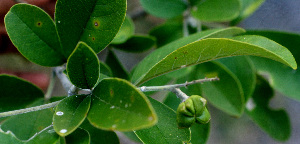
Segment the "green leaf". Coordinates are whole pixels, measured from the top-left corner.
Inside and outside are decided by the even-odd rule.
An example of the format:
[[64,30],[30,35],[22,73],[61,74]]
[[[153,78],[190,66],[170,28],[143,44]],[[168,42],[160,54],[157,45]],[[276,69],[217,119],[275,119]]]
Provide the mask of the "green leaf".
[[152,29],[149,33],[150,35],[156,37],[157,47],[160,47],[173,41],[183,37],[183,26],[182,21],[170,21],[172,22],[167,22]]
[[48,127],[44,129],[35,136],[30,140],[25,143],[28,144],[42,144],[40,143],[45,144],[55,144],[59,139],[59,137],[55,132],[52,126],[50,127]]
[[15,4],[10,10],[5,17],[5,26],[8,34],[10,38],[13,43],[18,49],[22,55],[26,57],[29,60],[37,64],[44,66],[58,66],[63,64],[66,60],[62,54],[62,50],[59,41],[55,26],[50,16],[41,9],[35,6],[26,4]]
[[106,130],[110,130],[125,131],[135,130],[148,127],[154,125],[157,121],[157,117],[150,103],[144,94],[138,90],[135,86],[128,82],[128,81],[116,78],[108,78],[101,81],[95,89],[93,90],[92,103],[90,110],[88,114],[88,119],[93,126]]
[[90,139],[91,139],[89,134],[86,130],[79,128],[78,129],[69,135],[65,137],[66,143],[73,144],[90,144]]
[[91,101],[91,96],[83,95],[74,95],[66,98],[60,102],[57,106],[55,110],[55,114],[53,116],[53,122],[54,130],[61,136],[65,136],[70,134],[77,129],[84,120],[85,119],[90,107]]
[[[285,64],[295,69],[297,68],[297,65],[292,54],[284,47],[264,37],[256,36],[239,36],[231,39],[223,38],[210,38],[202,40],[189,44],[178,49],[173,52],[165,57],[161,58],[162,56],[164,56],[171,50],[170,47],[161,48],[152,53],[142,61],[136,69],[133,77],[133,81],[135,84],[139,84],[152,78],[166,73],[172,71],[192,65],[225,57],[237,56],[242,55],[250,55],[263,57],[275,60]],[[157,62],[159,57],[161,61]],[[153,60],[149,62],[151,57]]]
[[243,90],[245,101],[247,101],[249,97],[251,97],[255,88],[256,80],[256,70],[253,63],[252,62],[249,57],[243,56],[238,56],[240,57],[235,57],[225,58],[217,60],[219,62],[234,74],[238,79],[243,89]]
[[[38,111],[23,114],[17,115],[11,117],[1,124],[1,129],[5,131],[9,131],[13,132],[16,137],[22,140],[27,140],[45,128],[52,124],[52,118],[53,112],[49,109],[46,109]],[[32,104],[27,107],[30,107],[36,106],[44,104],[44,101],[45,100],[41,99],[36,101]]]
[[44,97],[43,91],[31,83],[14,76],[4,74],[0,74],[0,89],[1,93],[0,98],[0,112],[2,112],[20,109],[25,107],[33,102],[38,99]]
[[0,143],[3,144],[24,144],[24,142],[23,142],[14,136],[14,135],[11,131],[5,132],[3,132],[0,128]]
[[202,2],[201,2],[194,7],[192,8],[191,15],[196,18],[202,21],[215,21],[219,22],[228,21],[235,19],[239,14],[240,8],[240,4],[239,0],[226,0],[226,2],[225,2],[222,0],[206,0]]
[[[184,46],[193,42],[198,41],[205,38],[214,37],[228,37],[234,35],[239,34],[244,32],[244,30],[236,27],[231,27],[233,28],[220,29],[216,29],[204,31],[200,32],[202,33],[197,33],[184,38],[182,38],[169,44],[162,47],[153,52],[149,55],[141,62],[139,64],[136,68],[134,72],[132,77],[132,81],[136,84],[140,84],[146,81],[150,78],[145,78],[146,74],[164,58],[174,51],[178,49],[186,48]],[[174,61],[174,56],[173,58],[171,68],[172,70],[172,66]],[[152,73],[151,77],[152,78],[157,75],[154,76]],[[199,54],[197,55],[197,59],[198,61]],[[182,55],[182,53],[180,57],[184,56]],[[185,63],[185,59],[183,62]],[[195,52],[192,53],[195,54]],[[178,61],[180,60],[175,60]],[[162,70],[165,68],[161,69]]]
[[100,72],[100,66],[98,58],[96,54],[89,46],[82,42],[79,42],[74,51],[70,56],[67,63],[67,69],[66,69],[71,82],[76,86],[80,88],[86,89],[90,89],[94,87],[98,80]]
[[231,22],[231,25],[235,25],[237,24],[244,19],[245,19],[255,12],[265,1],[266,0],[239,0],[241,4],[241,8],[239,16]]
[[201,86],[202,92],[202,94],[208,101],[210,103],[221,110],[229,114],[237,117],[241,116],[244,110],[245,103],[244,100],[244,95],[241,83],[239,81],[236,75],[230,71],[230,70],[220,63],[215,61],[213,62],[204,63],[199,65],[198,66],[197,72],[196,74],[196,78],[198,79],[206,77],[214,77],[218,76],[220,79],[220,81],[203,83]]
[[[297,100],[300,101],[300,88],[299,90],[300,85],[299,80],[300,82],[300,71],[298,70],[294,70],[282,64],[275,61],[270,60],[263,58],[255,57],[251,57],[251,59],[254,63],[256,68],[257,68],[258,72],[268,73],[269,74],[272,87],[281,93],[289,97]],[[286,47],[291,51],[295,58],[297,62],[300,62],[300,52],[299,47],[300,43],[299,38],[300,40],[300,35],[291,33],[274,31],[248,31],[247,34],[255,34],[264,36],[269,38],[281,44]]]
[[87,119],[82,123],[82,125],[80,127],[88,131],[89,134],[91,138],[91,143],[94,144],[120,144],[119,139],[116,134],[115,132],[111,131],[107,131],[99,129],[96,128],[91,125]]
[[123,51],[132,52],[142,52],[148,50],[154,46],[156,41],[154,37],[151,36],[135,35],[131,37],[124,43],[116,45],[111,45],[115,48],[119,49]]
[[282,141],[287,141],[291,134],[291,126],[290,122],[289,117],[286,111],[282,109],[278,110],[273,110],[268,107],[269,106],[269,102],[273,96],[274,95],[273,90],[268,83],[268,82],[261,77],[258,77],[257,82],[256,88],[252,98],[248,100],[246,110],[247,115],[260,127],[272,137],[277,140]]
[[133,21],[132,20],[129,16],[126,16],[124,21],[119,31],[116,36],[111,43],[112,44],[121,44],[125,42],[133,35],[135,30]]
[[172,18],[183,14],[183,12],[187,9],[187,5],[181,0],[150,0],[152,1],[146,0],[140,0],[140,2],[144,9],[149,13],[157,17],[166,18]]
[[185,142],[189,142],[191,137],[189,129],[178,129],[176,121],[176,113],[171,109],[165,105],[151,98],[149,98],[154,108],[157,113],[159,119],[158,123],[154,126],[147,129],[143,129],[141,130],[135,131],[136,134],[140,139],[143,143],[148,144],[181,144]]
[[111,0],[107,1],[99,0],[86,0],[74,1],[70,2],[69,0],[58,0],[56,4],[55,21],[62,46],[65,52],[65,57],[69,56],[75,48],[78,42],[82,41],[86,43],[97,53],[104,49],[113,39],[118,32],[123,22],[125,17],[126,7],[126,0]]
[[114,51],[110,50],[108,55],[106,59],[106,63],[111,69],[114,77],[116,77],[126,79],[128,80],[130,76],[129,74],[122,64],[119,60]]
[[209,137],[210,125],[210,123],[206,124],[196,124],[192,125],[191,130],[191,143],[194,144],[206,144],[207,141]]

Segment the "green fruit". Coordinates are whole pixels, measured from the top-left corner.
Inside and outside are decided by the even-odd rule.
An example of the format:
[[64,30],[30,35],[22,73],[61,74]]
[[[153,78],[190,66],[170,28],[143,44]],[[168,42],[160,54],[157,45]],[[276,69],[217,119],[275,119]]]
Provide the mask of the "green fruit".
[[206,100],[200,96],[196,95],[192,95],[185,101],[179,104],[178,108],[177,109],[177,124],[179,128],[189,128],[192,124],[196,122],[200,124],[205,124],[209,122],[211,117],[206,107]]

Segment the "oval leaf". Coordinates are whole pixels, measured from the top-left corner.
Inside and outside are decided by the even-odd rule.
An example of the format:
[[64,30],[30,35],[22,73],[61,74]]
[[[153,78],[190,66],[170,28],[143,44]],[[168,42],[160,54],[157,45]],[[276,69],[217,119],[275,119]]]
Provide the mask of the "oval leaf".
[[289,117],[286,111],[282,109],[278,110],[273,110],[268,107],[269,106],[269,102],[273,96],[274,95],[273,90],[268,83],[268,82],[261,77],[258,77],[257,83],[253,97],[249,99],[247,103],[247,107],[246,114],[260,127],[272,137],[277,140],[283,141],[288,140],[291,134],[291,126],[290,122]]
[[191,12],[192,16],[202,21],[219,21],[217,22],[225,21],[229,21],[235,18],[239,15],[240,8],[240,4],[239,0],[226,0],[226,2],[223,1],[225,0],[206,0],[202,2],[201,2],[193,8]]
[[181,144],[187,142],[189,142],[191,138],[190,129],[178,129],[178,127],[176,121],[176,115],[175,111],[174,111],[165,105],[149,97],[149,99],[157,113],[159,119],[158,123],[154,126],[146,129],[135,131],[135,133],[140,139],[143,143],[148,144]]
[[131,37],[124,43],[116,45],[111,45],[115,48],[119,49],[123,51],[132,52],[142,52],[148,50],[154,46],[155,44],[155,38],[151,36],[150,36],[135,35]]
[[17,47],[21,54],[25,56],[29,60],[37,64],[44,66],[58,66],[63,64],[66,60],[63,55],[62,52],[55,26],[50,16],[45,12],[41,9],[35,6],[26,4],[15,4],[10,10],[5,17],[5,26],[8,34],[13,44]]
[[135,30],[134,29],[134,24],[131,18],[127,16],[126,16],[124,21],[119,31],[116,36],[111,43],[112,44],[120,44],[126,42],[127,40],[128,39],[133,35]]
[[55,114],[53,116],[53,122],[54,130],[61,136],[65,136],[70,134],[77,129],[84,120],[85,119],[90,107],[91,101],[91,96],[83,95],[74,95],[66,98],[60,102],[57,106],[55,110]]
[[216,77],[216,76],[220,78],[220,81],[203,83],[201,86],[202,91],[202,95],[207,99],[209,103],[213,104],[214,106],[227,113],[234,116],[239,117],[243,113],[245,104],[244,99],[244,95],[243,91],[242,86],[236,75],[235,75],[227,68],[220,63],[216,62],[209,62],[207,63],[199,64],[196,75],[197,80],[206,77]]
[[0,99],[0,112],[15,110],[23,108],[32,103],[36,100],[44,97],[43,91],[31,83],[27,81],[21,79],[17,77],[4,74],[0,74],[0,92],[1,90]]
[[65,137],[66,143],[71,144],[90,144],[90,137],[89,133],[86,130],[79,128],[71,134]]
[[79,42],[77,46],[73,53],[70,56],[67,63],[67,72],[71,82],[76,86],[80,88],[86,89],[90,89],[94,87],[98,80],[100,72],[100,66],[99,61],[97,56],[94,52],[89,46],[82,42]]
[[204,38],[215,37],[227,37],[242,33],[244,32],[244,30],[239,28],[233,27],[232,28],[220,29],[216,29],[204,31],[203,32],[194,34],[184,38],[182,38],[169,44],[164,46],[153,52],[149,55],[136,67],[132,77],[132,81],[136,84],[140,84],[144,81],[143,78],[147,72],[164,58],[177,49],[183,47],[188,44],[198,40],[200,40]]
[[170,18],[175,17],[180,15],[187,9],[187,5],[185,4],[183,0],[150,0],[152,1],[146,0],[140,0],[140,2],[144,9],[151,14],[158,17],[165,18]]
[[65,52],[65,57],[69,56],[75,48],[77,43],[80,41],[82,41],[86,43],[97,53],[104,49],[113,39],[118,32],[122,24],[125,17],[126,7],[126,0],[111,0],[107,1],[99,0],[86,0],[74,1],[70,2],[69,0],[58,0],[56,4],[55,21],[60,39]]
[[116,78],[108,78],[101,81],[98,85],[93,91],[92,103],[91,108],[88,115],[88,119],[92,125],[98,128],[108,130],[126,131],[135,130],[148,127],[154,125],[157,121],[157,117],[150,103],[144,94],[138,90],[135,86],[128,82],[124,80]]
[[244,56],[241,56],[237,57],[233,57],[225,58],[217,60],[219,62],[235,75],[238,79],[241,84],[243,90],[245,101],[247,101],[249,97],[251,97],[255,88],[256,80],[256,70],[253,63],[252,62],[249,57]]
[[[140,78],[135,80],[135,84],[139,84],[152,78],[166,73],[172,71],[192,65],[225,57],[237,56],[242,55],[250,55],[263,57],[278,61],[291,67],[295,69],[297,68],[296,62],[293,56],[288,49],[264,37],[258,36],[239,36],[231,39],[223,38],[211,38],[200,40],[182,47],[176,50],[162,59],[157,63],[151,67],[148,65],[136,67],[136,73],[139,73]],[[149,58],[153,57],[153,53],[157,55],[162,54],[160,55],[165,55],[166,50],[167,51],[171,49],[167,47],[164,49],[158,49],[161,51],[154,52],[142,61],[140,64],[149,61]]]

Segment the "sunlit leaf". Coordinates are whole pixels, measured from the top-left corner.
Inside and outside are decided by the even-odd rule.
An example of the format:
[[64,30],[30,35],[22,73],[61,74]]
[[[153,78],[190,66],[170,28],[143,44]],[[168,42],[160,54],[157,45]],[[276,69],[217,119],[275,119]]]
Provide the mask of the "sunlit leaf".
[[74,1],[70,2],[69,0],[58,0],[56,4],[55,18],[55,22],[57,27],[58,32],[64,52],[65,57],[67,57],[72,53],[76,46],[79,41],[83,41],[93,49],[97,53],[104,49],[107,45],[111,42],[118,32],[122,24],[125,17],[126,7],[126,0],[111,0],[107,1],[99,0],[86,0]]
[[111,43],[112,44],[120,44],[126,42],[134,33],[134,24],[130,17],[126,16],[124,21],[119,31],[116,36]]
[[157,117],[149,101],[143,93],[139,91],[136,87],[127,81],[122,79],[114,78],[106,78],[108,79],[103,79],[93,91],[92,104],[90,110],[88,114],[88,119],[92,125],[98,128],[106,130],[110,130],[127,131],[140,129],[149,127],[153,125],[157,122]]

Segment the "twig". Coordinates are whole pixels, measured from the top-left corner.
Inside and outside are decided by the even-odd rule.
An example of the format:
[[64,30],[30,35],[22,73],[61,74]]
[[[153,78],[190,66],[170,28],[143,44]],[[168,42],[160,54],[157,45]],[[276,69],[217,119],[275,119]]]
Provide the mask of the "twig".
[[54,68],[51,73],[49,87],[48,85],[47,91],[45,95],[45,100],[49,100],[51,97],[55,84],[56,72],[55,74]]
[[62,100],[54,102],[48,104],[40,105],[41,106],[32,107],[24,109],[17,110],[11,111],[0,113],[0,118],[3,117],[11,116],[15,115],[22,114],[30,112],[37,111],[53,107],[54,107]]
[[175,88],[186,87],[193,84],[207,82],[213,81],[217,81],[220,79],[217,77],[213,78],[207,78],[196,80],[193,81],[180,84],[169,85],[159,86],[150,86],[148,87],[144,86],[137,88],[139,89],[143,92],[152,91],[171,91]]
[[73,85],[71,83],[67,77],[63,72],[65,68],[62,66],[58,67],[55,67],[54,70],[58,78],[59,78],[62,85],[67,92],[68,92]]
[[178,88],[174,88],[170,91],[173,92],[175,95],[176,93],[176,95],[181,101],[182,102],[183,102],[189,98],[189,96],[188,96]]

